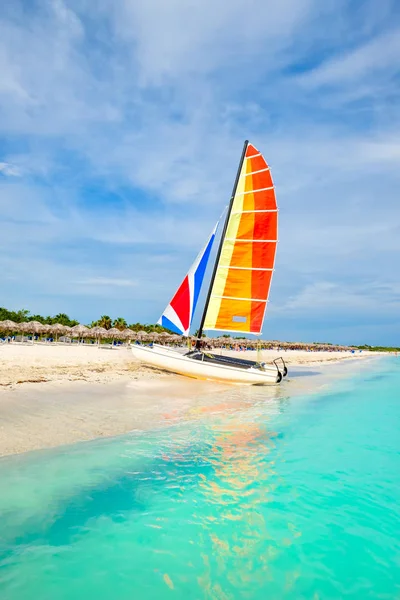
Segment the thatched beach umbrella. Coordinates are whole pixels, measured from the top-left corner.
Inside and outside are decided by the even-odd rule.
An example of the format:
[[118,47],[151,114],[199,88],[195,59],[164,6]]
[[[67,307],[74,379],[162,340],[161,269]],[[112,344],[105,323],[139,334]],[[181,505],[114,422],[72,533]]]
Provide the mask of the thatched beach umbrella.
[[5,332],[9,332],[18,331],[20,328],[20,324],[18,324],[10,320],[3,320],[5,321],[0,321],[0,331]]
[[87,334],[89,332],[89,328],[83,325],[79,324],[77,325],[76,325],[71,328],[71,332],[74,334],[83,335]]
[[138,339],[141,341],[143,341],[150,338],[148,336],[149,334],[145,331],[142,330],[138,332]]
[[72,338],[72,327],[68,326],[65,326],[65,329],[63,333],[63,336],[69,336],[67,337]]
[[147,334],[149,340],[156,341],[158,341],[160,338],[160,333],[153,331]]
[[40,333],[43,334],[47,334],[51,333],[52,329],[52,325],[46,324],[42,324],[42,327],[40,329]]
[[129,342],[133,339],[136,339],[137,337],[137,333],[132,330],[128,328],[121,332],[121,338]]
[[76,338],[80,341],[83,337],[86,337],[89,332],[90,331],[88,327],[81,325],[77,325],[71,328],[71,336]]
[[244,339],[243,341],[242,339],[242,344],[253,349],[257,348],[261,349],[263,344],[262,340],[255,339],[257,340],[251,339]]
[[32,344],[34,341],[34,336],[35,334],[39,334],[43,332],[43,324],[37,321],[29,321],[21,324],[21,330],[25,332],[33,334],[32,335]]
[[66,333],[69,332],[70,328],[66,326],[59,323],[57,323],[50,326],[50,330],[56,337],[56,342],[58,342],[58,336]]
[[110,339],[110,337],[114,337],[114,339],[120,339],[122,335],[123,332],[117,328],[113,327],[107,331],[107,335]]
[[167,341],[171,336],[172,335],[166,332],[162,332],[159,334],[159,338],[162,343],[166,343]]
[[23,322],[19,324],[19,331],[21,334],[21,341],[23,341],[24,337],[24,333],[28,333],[29,323],[27,322]]
[[37,321],[30,321],[26,323],[26,331],[30,333],[38,333],[42,331],[43,324]]
[[[26,333],[32,333],[30,326],[30,322],[23,322],[19,324],[19,330],[21,333],[22,334],[21,337],[23,340],[23,334]],[[33,342],[33,337],[32,340]]]
[[89,330],[89,335],[94,337],[97,341],[98,344],[100,344],[100,340],[102,337],[106,337],[106,336],[108,332],[105,328],[99,326],[95,326]]
[[108,339],[112,339],[112,344],[114,344],[114,342],[117,338],[119,340],[123,338],[123,332],[116,328],[112,328],[108,330],[106,336]]

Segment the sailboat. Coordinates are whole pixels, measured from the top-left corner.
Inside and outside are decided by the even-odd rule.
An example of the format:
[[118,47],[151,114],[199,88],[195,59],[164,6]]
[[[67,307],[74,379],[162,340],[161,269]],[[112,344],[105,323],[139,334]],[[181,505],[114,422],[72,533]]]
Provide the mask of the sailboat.
[[[277,384],[287,373],[287,368],[281,356],[270,364],[211,353],[204,349],[202,339],[203,331],[219,331],[259,335],[262,331],[274,267],[278,232],[278,209],[270,170],[262,154],[246,139],[243,149],[229,205],[227,211],[195,345],[193,349],[183,354],[176,349],[156,344],[150,347],[135,344],[132,348],[133,355],[144,363],[176,373],[196,378],[218,380],[232,383],[263,384]],[[181,335],[188,336],[219,224],[218,222],[160,319],[157,323]]]

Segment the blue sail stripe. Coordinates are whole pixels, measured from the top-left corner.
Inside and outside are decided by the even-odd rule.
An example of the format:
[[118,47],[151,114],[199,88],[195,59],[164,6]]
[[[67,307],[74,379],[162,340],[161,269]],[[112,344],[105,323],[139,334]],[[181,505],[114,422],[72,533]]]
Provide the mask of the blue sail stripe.
[[165,328],[173,331],[178,334],[182,335],[184,331],[179,328],[171,321],[166,317],[163,314],[161,320],[161,325]]
[[[178,291],[181,290],[179,299],[175,299],[176,294],[161,316],[158,323],[167,328],[179,334],[188,334],[189,329],[194,315],[204,278],[213,243],[215,238],[219,223],[218,221],[206,244],[205,248],[199,254],[189,270]],[[187,310],[185,306],[187,302],[186,293],[189,292],[189,307],[190,314],[178,314],[183,310]],[[173,317],[174,313],[182,322],[178,325],[171,321],[166,315]],[[186,279],[188,290],[186,288],[182,292],[181,288]],[[182,328],[189,320],[188,329],[184,331]]]
[[193,318],[200,293],[203,281],[207,266],[213,243],[216,234],[212,235],[196,270],[194,274],[194,283],[193,298],[192,307],[191,322]]

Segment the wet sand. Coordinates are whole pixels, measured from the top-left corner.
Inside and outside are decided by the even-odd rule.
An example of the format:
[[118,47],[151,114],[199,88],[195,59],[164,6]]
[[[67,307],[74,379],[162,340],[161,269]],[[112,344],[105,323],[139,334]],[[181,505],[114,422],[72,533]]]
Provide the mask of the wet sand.
[[[234,409],[242,401],[277,399],[319,389],[333,379],[362,367],[367,361],[354,360],[354,355],[348,355],[349,360],[338,362],[338,353],[283,353],[290,367],[290,379],[279,386],[266,386],[256,389],[251,386],[236,386],[189,379],[143,366],[134,361],[128,349],[99,349],[87,346],[64,347],[60,346],[19,346],[11,344],[0,349],[0,456],[65,445],[86,440],[123,434],[136,429],[144,430],[171,424],[181,419],[203,417],[209,412]],[[251,359],[253,353],[240,353]],[[268,352],[264,352],[263,359],[268,360]],[[277,353],[272,351],[271,356],[276,357]]]

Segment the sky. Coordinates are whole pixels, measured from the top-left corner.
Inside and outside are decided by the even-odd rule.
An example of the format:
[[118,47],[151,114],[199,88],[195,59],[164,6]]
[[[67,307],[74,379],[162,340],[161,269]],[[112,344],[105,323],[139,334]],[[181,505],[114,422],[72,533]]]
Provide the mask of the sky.
[[134,322],[156,323],[229,199],[244,140],[248,139],[265,154],[272,171],[280,213],[279,247],[263,337],[269,339],[400,345],[400,61],[400,4],[394,0],[279,0],[168,0],[97,0],[3,0],[0,20],[0,262],[2,306],[44,314],[66,313],[86,324],[104,314]]

